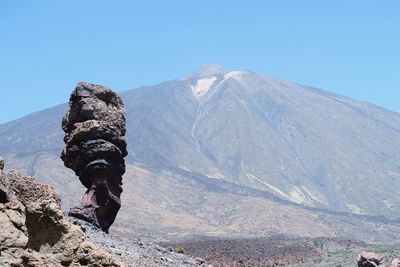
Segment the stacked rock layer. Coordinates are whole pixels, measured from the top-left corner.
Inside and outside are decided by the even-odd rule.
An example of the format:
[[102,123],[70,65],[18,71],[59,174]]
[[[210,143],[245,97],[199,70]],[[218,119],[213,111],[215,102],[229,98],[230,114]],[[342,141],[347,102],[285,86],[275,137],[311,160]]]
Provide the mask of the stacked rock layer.
[[121,205],[120,198],[122,191],[122,176],[125,171],[125,165],[124,158],[127,154],[125,135],[125,110],[121,98],[110,89],[104,86],[80,82],[72,93],[70,98],[69,107],[62,121],[62,127],[65,133],[64,141],[66,145],[61,156],[65,166],[73,170],[87,190],[83,197],[81,205],[70,210],[70,215],[91,222],[107,232],[114,220]]

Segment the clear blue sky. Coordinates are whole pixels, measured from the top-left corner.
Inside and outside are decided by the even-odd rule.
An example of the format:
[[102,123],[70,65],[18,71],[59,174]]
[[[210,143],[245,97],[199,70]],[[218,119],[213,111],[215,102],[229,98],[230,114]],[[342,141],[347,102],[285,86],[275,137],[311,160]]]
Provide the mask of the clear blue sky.
[[315,0],[236,1],[212,0],[107,1],[95,0],[19,1],[0,1],[0,123],[67,101],[76,83],[81,80],[107,85],[117,91],[127,90],[143,85],[150,85],[176,78],[182,78],[204,64],[217,63],[229,70],[251,70],[324,89],[362,100],[368,101],[398,112],[400,108],[400,1],[344,0],[325,1]]

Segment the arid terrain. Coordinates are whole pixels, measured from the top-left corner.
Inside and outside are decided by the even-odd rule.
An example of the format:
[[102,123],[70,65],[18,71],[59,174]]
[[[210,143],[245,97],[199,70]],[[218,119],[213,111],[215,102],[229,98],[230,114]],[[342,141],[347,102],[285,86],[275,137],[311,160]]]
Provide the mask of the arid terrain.
[[144,242],[137,238],[120,238],[114,235],[106,234],[97,227],[87,222],[63,215],[60,205],[60,199],[51,186],[39,183],[32,177],[28,177],[16,171],[8,172],[2,172],[3,161],[0,156],[0,267],[28,267],[82,266],[93,267],[148,267],[161,266],[165,267],[178,266],[185,266],[189,267],[202,266],[196,260],[149,242]]
[[314,258],[321,254],[319,248],[314,245],[311,239],[302,239],[290,238],[282,236],[275,236],[277,237],[248,239],[220,239],[196,240],[174,243],[165,243],[164,246],[171,246],[175,248],[182,248],[186,254],[196,257],[201,257],[209,264],[216,266],[271,266],[302,263],[307,262],[310,258]]
[[[148,238],[172,239],[189,235],[198,235],[228,237],[254,237],[275,234],[306,236],[351,237],[355,239],[374,241],[394,241],[400,237],[400,226],[397,220],[400,204],[396,196],[400,173],[398,165],[400,155],[395,148],[399,146],[400,118],[398,114],[373,105],[306,86],[247,71],[228,71],[215,64],[204,67],[182,80],[173,80],[120,93],[126,109],[128,155],[126,159],[127,170],[123,178],[122,207],[111,230],[133,236],[139,234]],[[59,157],[64,146],[61,119],[68,107],[64,104],[31,114],[23,118],[0,125],[0,154],[7,160],[6,169],[17,169],[55,187],[66,210],[76,205],[84,192],[77,177],[65,167]]]
[[[219,238],[192,236],[190,240],[184,240],[177,242],[151,242],[129,237],[120,233],[108,235],[88,223],[72,218],[63,216],[59,204],[59,198],[50,186],[37,183],[34,178],[25,176],[15,171],[2,174],[0,169],[0,208],[1,232],[0,237],[2,241],[0,264],[20,266],[43,266],[45,259],[55,266],[60,263],[64,266],[96,266],[100,261],[102,266],[168,266],[238,266],[242,267],[259,266],[324,267],[328,266],[341,267],[355,265],[359,254],[365,251],[371,251],[379,253],[386,262],[390,262],[395,258],[399,258],[400,252],[400,244],[368,244],[357,240],[320,237],[310,238],[279,235],[261,238]],[[78,248],[78,254],[71,252],[74,248]]]
[[162,243],[163,246],[169,246],[175,249],[183,250],[185,254],[204,259],[205,263],[210,264],[216,267],[224,267],[233,266],[237,267],[258,266],[268,267],[272,266],[303,267],[344,267],[357,266],[357,261],[359,254],[365,251],[371,251],[382,255],[386,263],[390,263],[395,258],[400,257],[400,245],[396,243],[390,244],[370,244],[360,241],[347,239],[329,238],[304,238],[283,236],[281,235],[265,238],[243,239],[222,239],[198,238],[191,240],[178,242]]
[[263,0],[241,1],[224,0],[180,1],[103,1],[95,0],[73,1],[0,1],[0,93],[0,267],[400,267],[400,0],[378,1],[283,1]]

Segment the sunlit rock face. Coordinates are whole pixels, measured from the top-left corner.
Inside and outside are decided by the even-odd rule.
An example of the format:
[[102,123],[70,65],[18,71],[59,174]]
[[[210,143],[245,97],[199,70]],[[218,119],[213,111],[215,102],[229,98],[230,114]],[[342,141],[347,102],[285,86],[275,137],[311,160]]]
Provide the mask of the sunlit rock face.
[[0,245],[1,249],[0,266],[104,266],[127,266],[105,250],[91,242],[80,228],[67,220],[64,216],[60,204],[60,200],[53,187],[38,182],[35,178],[27,176],[17,171],[0,172]]
[[70,98],[69,107],[62,121],[62,127],[65,133],[64,141],[66,145],[61,156],[65,166],[73,170],[87,190],[83,197],[80,205],[71,209],[69,215],[91,222],[106,232],[114,221],[121,204],[120,197],[122,190],[122,176],[125,171],[125,165],[124,158],[127,154],[125,136],[125,109],[120,97],[110,89],[103,86],[81,82],[77,85]]

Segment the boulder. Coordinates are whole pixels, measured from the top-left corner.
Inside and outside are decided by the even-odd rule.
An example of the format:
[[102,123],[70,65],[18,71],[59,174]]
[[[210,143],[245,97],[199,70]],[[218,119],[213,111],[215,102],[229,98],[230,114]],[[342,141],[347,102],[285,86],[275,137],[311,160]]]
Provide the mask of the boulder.
[[60,205],[60,200],[52,187],[38,183],[34,178],[25,176],[15,171],[0,174],[0,192],[2,196],[0,203],[0,266],[106,266],[126,266],[104,250],[88,241],[80,228],[67,221],[64,217]]
[[125,165],[124,158],[127,154],[125,135],[125,110],[121,98],[110,89],[104,86],[80,82],[72,93],[70,98],[68,110],[62,120],[62,127],[65,133],[64,140],[66,146],[61,156],[65,166],[73,170],[87,190],[83,197],[80,205],[71,209],[69,215],[89,222],[99,227],[106,232],[113,223],[121,205],[120,196],[122,192],[122,176],[125,171]]
[[375,267],[384,265],[384,261],[385,261],[383,256],[372,252],[363,252],[359,255],[358,260],[358,267]]
[[400,267],[400,260],[396,258],[395,257],[392,261],[390,266],[393,267]]
[[197,265],[201,265],[206,261],[204,259],[200,257],[196,257],[195,260],[195,261]]

